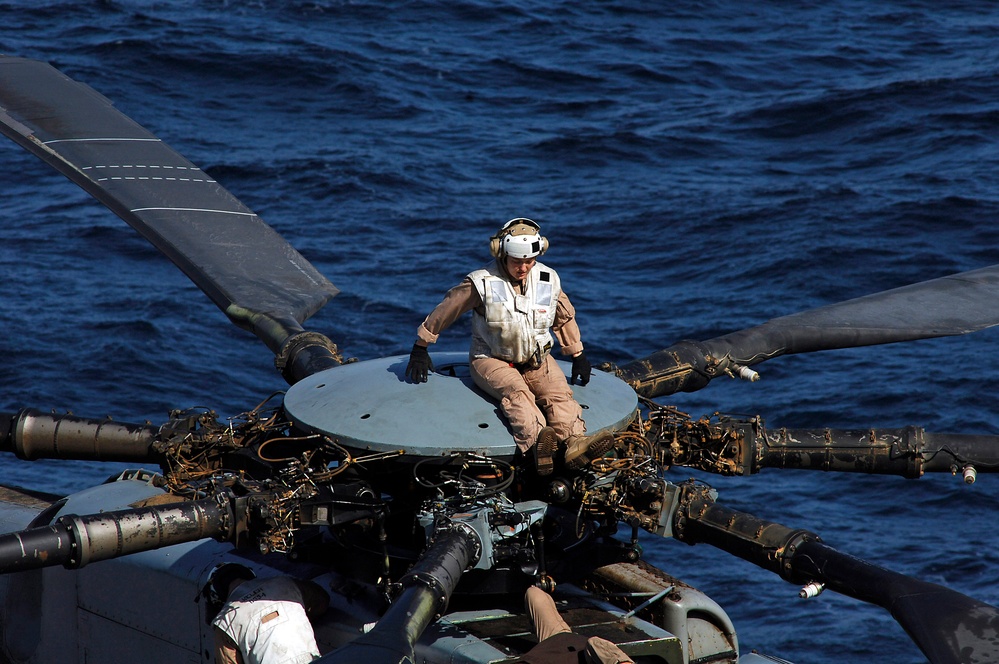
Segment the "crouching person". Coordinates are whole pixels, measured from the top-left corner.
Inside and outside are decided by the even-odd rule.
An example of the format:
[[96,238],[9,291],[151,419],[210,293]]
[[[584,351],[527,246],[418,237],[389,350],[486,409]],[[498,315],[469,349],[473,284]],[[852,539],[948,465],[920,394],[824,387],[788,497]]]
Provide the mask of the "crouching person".
[[329,597],[317,584],[286,576],[257,579],[250,569],[242,565],[227,563],[215,569],[208,583],[217,603],[222,602],[221,608],[212,622],[215,636],[215,660],[217,664],[304,664],[320,657],[311,621],[323,613],[329,605]]

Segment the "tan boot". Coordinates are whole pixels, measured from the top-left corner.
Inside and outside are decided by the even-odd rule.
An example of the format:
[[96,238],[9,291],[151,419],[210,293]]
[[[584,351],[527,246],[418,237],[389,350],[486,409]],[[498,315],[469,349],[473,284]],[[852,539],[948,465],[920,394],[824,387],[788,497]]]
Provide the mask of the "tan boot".
[[569,437],[566,442],[565,463],[568,468],[574,470],[582,469],[590,464],[592,460],[601,457],[613,446],[614,440],[613,432],[607,431],[601,431],[591,435],[579,435]]
[[554,463],[553,458],[558,448],[558,442],[555,430],[551,427],[545,427],[540,430],[534,447],[535,455],[535,467],[536,471],[539,476],[546,476],[552,474]]

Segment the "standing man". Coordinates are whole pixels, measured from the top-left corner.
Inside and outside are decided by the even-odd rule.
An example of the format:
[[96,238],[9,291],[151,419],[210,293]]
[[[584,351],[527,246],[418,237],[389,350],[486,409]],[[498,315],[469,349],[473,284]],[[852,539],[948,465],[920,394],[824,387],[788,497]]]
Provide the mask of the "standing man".
[[555,453],[562,449],[566,466],[575,469],[584,467],[594,458],[604,454],[613,444],[613,434],[605,431],[587,437],[581,409],[556,361],[550,355],[555,334],[563,355],[572,356],[572,382],[587,385],[592,369],[585,355],[573,306],[563,291],[557,272],[535,260],[548,249],[548,240],[540,235],[540,225],[527,218],[515,218],[506,223],[491,239],[490,250],[496,261],[471,273],[450,291],[420,326],[405,374],[415,383],[425,382],[433,366],[426,347],[467,310],[473,312],[470,364],[472,378],[479,387],[498,400],[521,452],[527,456],[533,448],[537,474],[546,475],[552,473]]

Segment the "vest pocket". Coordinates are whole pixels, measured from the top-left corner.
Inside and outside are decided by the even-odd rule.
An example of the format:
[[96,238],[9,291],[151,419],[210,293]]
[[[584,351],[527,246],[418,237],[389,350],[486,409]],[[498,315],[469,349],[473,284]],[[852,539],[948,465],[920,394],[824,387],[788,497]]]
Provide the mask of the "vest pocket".
[[536,304],[547,307],[552,305],[552,283],[540,282],[536,284]]

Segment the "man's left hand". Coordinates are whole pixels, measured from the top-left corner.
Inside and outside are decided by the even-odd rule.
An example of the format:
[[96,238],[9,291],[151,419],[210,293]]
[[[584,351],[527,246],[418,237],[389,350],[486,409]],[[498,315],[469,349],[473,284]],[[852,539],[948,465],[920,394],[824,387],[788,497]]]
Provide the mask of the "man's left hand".
[[572,358],[572,366],[570,384],[576,384],[577,376],[579,379],[579,385],[584,386],[589,382],[591,375],[591,365],[586,357],[584,352],[581,352]]

